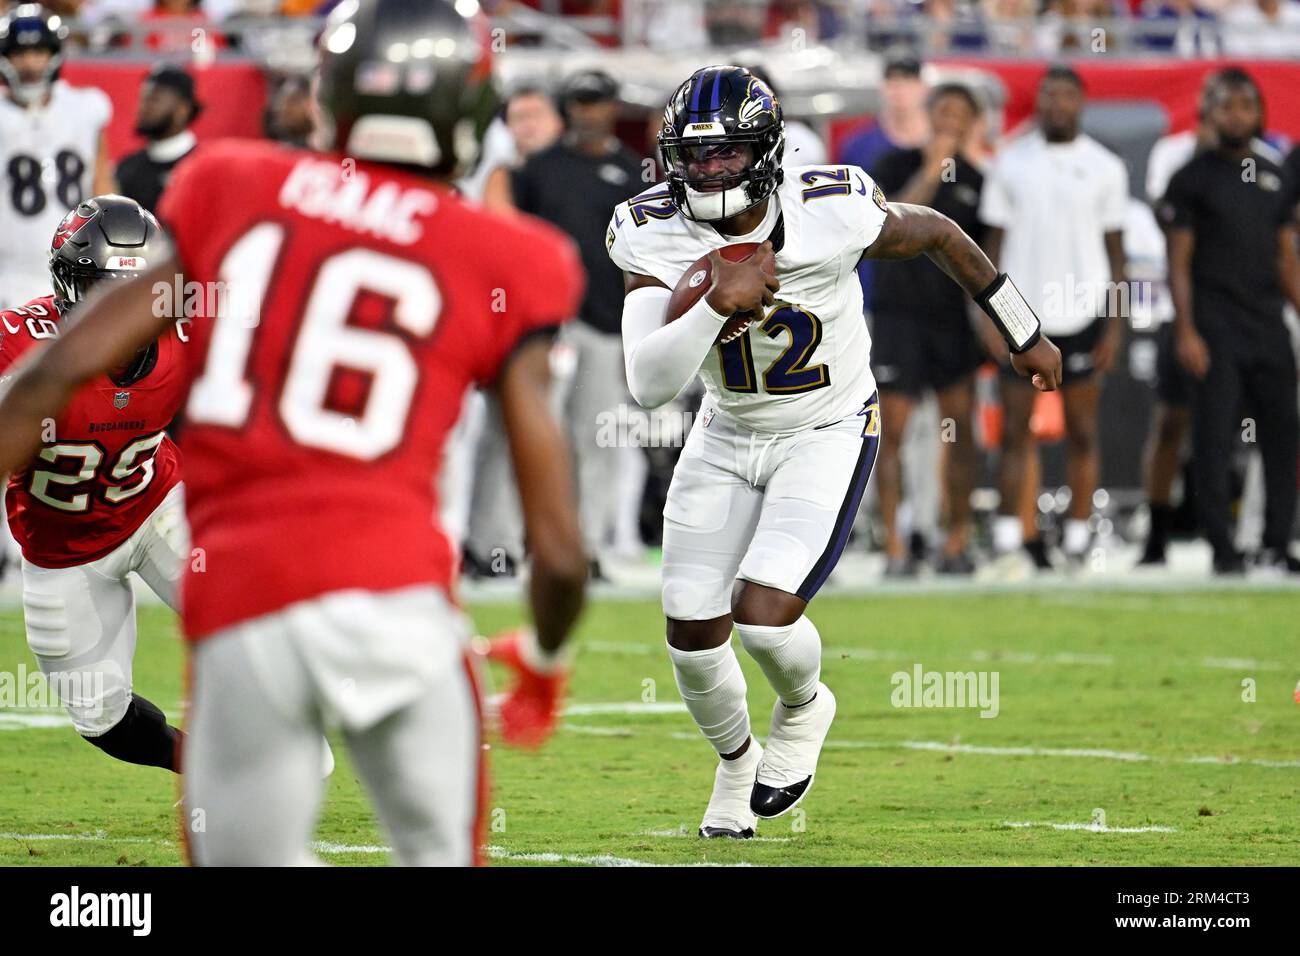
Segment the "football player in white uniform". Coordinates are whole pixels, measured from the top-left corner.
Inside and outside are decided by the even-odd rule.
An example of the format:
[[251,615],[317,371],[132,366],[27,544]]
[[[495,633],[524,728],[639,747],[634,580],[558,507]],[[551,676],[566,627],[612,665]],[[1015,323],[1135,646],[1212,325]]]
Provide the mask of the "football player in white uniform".
[[101,89],[72,87],[58,78],[67,26],[38,4],[22,4],[0,19],[0,76],[6,84],[0,94],[0,304],[0,308],[14,308],[48,291],[47,254],[49,239],[66,213],[91,195],[115,193],[105,134],[111,115],[111,103]]
[[[784,132],[780,106],[770,89],[743,67],[713,66],[698,70],[676,91],[667,108],[658,147],[668,180],[615,207],[607,239],[611,259],[625,271],[624,346],[628,384],[639,403],[652,408],[672,400],[699,374],[707,391],[675,472],[664,510],[663,600],[669,650],[682,699],[721,759],[700,836],[751,837],[758,820],[786,813],[807,793],[835,710],[835,698],[820,680],[821,639],[804,609],[832,571],[843,549],[875,459],[880,423],[856,266],[861,257],[904,258],[927,254],[982,305],[1009,342],[1014,366],[1040,389],[1053,390],[1060,381],[1060,354],[1039,331],[1038,320],[1011,283],[953,221],[929,208],[891,203],[861,170],[847,166],[783,166]],[[731,644],[732,626],[778,695],[765,750],[751,736],[744,679]],[[664,323],[670,292],[693,261],[710,252],[712,282],[705,296],[673,322]],[[751,259],[732,263],[711,251],[738,242],[762,243]],[[741,335],[722,337],[723,324],[739,312],[752,319]]]

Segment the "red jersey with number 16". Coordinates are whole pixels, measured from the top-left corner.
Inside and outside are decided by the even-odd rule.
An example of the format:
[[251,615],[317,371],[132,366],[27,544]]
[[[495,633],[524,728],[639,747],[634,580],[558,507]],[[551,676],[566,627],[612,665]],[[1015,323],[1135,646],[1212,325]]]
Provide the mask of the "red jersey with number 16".
[[584,280],[571,240],[537,219],[488,213],[431,180],[388,167],[256,141],[227,140],[202,146],[176,169],[159,207],[184,269],[184,313],[194,316],[192,387],[185,411],[186,499],[195,553],[182,595],[184,628],[192,640],[327,592],[354,589],[380,591],[430,583],[452,592],[453,548],[438,524],[435,488],[444,442],[459,416],[464,393],[473,383],[492,383],[521,339],[575,315]]
[[[183,320],[161,337],[141,376],[125,386],[105,375],[79,389],[65,412],[52,425],[41,450],[26,469],[10,477],[6,498],[9,526],[27,561],[42,567],[57,568],[83,564],[107,555],[128,539],[180,480],[180,454],[165,430],[183,401],[186,385],[183,361]],[[0,377],[8,374],[14,363],[33,347],[58,335],[61,318],[50,295],[0,313]]]

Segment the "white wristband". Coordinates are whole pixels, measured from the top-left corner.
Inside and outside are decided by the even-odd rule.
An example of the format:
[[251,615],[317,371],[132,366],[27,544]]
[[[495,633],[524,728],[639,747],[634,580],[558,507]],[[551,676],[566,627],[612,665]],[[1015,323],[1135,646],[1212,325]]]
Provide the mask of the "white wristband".
[[1008,276],[1003,272],[988,287],[976,296],[975,300],[991,318],[1009,345],[1012,351],[1018,353],[1026,351],[1039,340],[1041,327],[1038,317]]

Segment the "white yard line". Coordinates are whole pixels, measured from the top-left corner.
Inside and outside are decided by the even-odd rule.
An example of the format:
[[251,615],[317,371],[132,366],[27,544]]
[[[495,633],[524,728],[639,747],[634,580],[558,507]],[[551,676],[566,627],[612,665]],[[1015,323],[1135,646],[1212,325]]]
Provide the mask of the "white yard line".
[[610,714],[633,715],[689,713],[686,707],[682,702],[662,702],[652,703],[630,702],[593,702],[591,703],[570,703],[564,710],[564,716],[585,716]]
[[1202,667],[1210,668],[1243,671],[1265,670],[1274,671],[1283,669],[1284,665],[1278,662],[1262,661],[1252,658],[1228,658],[1206,657],[1199,662]]
[[[550,852],[533,853],[512,851],[496,845],[486,847],[490,859],[517,862],[535,862],[602,867],[649,867],[672,866],[710,867],[727,866],[751,866],[747,862],[727,863],[696,862],[683,864],[671,863],[663,864],[605,854],[597,855],[585,855]],[[110,837],[104,830],[97,830],[89,833],[75,834],[56,834],[0,832],[0,839],[11,839],[25,842],[54,841],[147,844],[170,847],[176,845],[171,840],[131,837]],[[391,847],[379,845],[352,845],[323,841],[312,842],[311,848],[314,852],[325,855],[364,854],[389,854]]]
[[17,712],[7,709],[0,709],[0,731],[11,731],[54,728],[72,726],[71,721],[65,713],[59,712],[27,713]]
[[[1058,652],[1049,654],[1004,650],[975,649],[963,651],[938,652],[924,656],[946,661],[968,660],[979,663],[1010,664],[1040,664],[1099,667],[1120,666],[1125,663],[1110,654],[1078,652]],[[824,660],[842,659],[873,662],[884,661],[916,661],[921,655],[915,649],[907,651],[893,649],[828,646],[823,648]],[[1195,661],[1175,660],[1174,665],[1245,671],[1276,671],[1292,667],[1281,662],[1242,657],[1205,657]],[[583,641],[581,648],[594,653],[646,656],[661,653],[662,646],[643,642]]]
[[839,740],[827,740],[824,747],[840,749],[900,749],[993,756],[1030,756],[1108,759],[1125,762],[1141,762],[1156,759],[1146,754],[1098,748],[1053,748],[1030,746],[998,746],[961,744],[936,741],[907,741],[889,742]]
[[311,847],[313,851],[322,854],[333,855],[350,853],[363,854],[386,854],[391,852],[391,847],[379,845],[348,845],[325,841],[312,842]]
[[[1132,763],[1151,762],[1193,765],[1247,765],[1278,769],[1300,769],[1300,759],[1240,758],[1229,754],[1182,757],[1168,757],[1104,748],[1068,748],[1025,745],[1015,746],[980,745],[934,741],[871,741],[830,739],[825,746],[831,749],[897,749],[990,756],[1020,756],[1101,759]],[[567,717],[611,715],[630,716],[652,716],[689,713],[681,702],[589,702],[568,705],[563,713]],[[42,729],[71,726],[66,716],[53,713],[27,713],[0,709],[0,731]],[[589,725],[566,722],[560,728],[573,733],[593,736],[630,737],[640,733],[632,728]],[[672,739],[699,741],[698,733],[675,731],[665,735]]]
[[173,841],[152,838],[130,837],[111,837],[103,830],[97,830],[90,833],[72,834],[44,834],[40,833],[26,834],[11,832],[0,832],[0,839],[9,839],[26,842],[51,841],[90,842],[106,842],[170,846],[174,845]]
[[550,852],[531,853],[510,851],[494,845],[487,848],[489,858],[521,862],[539,862],[602,867],[650,867],[673,866],[706,867],[747,867],[752,865],[746,862],[727,863],[697,862],[683,864],[673,863],[658,863],[609,855],[579,855]]
[[[644,831],[638,835],[659,838],[682,838],[699,839],[697,830],[680,827],[676,829]],[[759,843],[763,842],[776,843],[792,842],[793,837],[785,837],[755,836],[745,840],[736,842],[753,843]]]
[[[977,745],[937,741],[904,740],[900,741],[876,741],[829,739],[824,746],[828,749],[914,750],[919,751],[1001,757],[1030,756],[1034,757],[1102,759],[1128,763],[1146,762],[1191,765],[1220,765],[1225,766],[1246,765],[1277,769],[1300,769],[1300,759],[1239,758],[1231,755],[1215,756],[1172,757],[1103,748],[1064,748],[1058,747]],[[560,729],[583,734],[607,736],[636,736],[643,732],[632,729],[566,724]],[[703,740],[697,732],[673,731],[663,735],[671,739],[696,742]]]
[[1178,832],[1176,828],[1158,825],[1139,827],[1111,827],[1096,823],[1059,823],[1040,821],[1027,821],[1017,822],[1005,821],[1002,826],[1010,828],[1046,827],[1058,830],[1091,832],[1100,833],[1123,833],[1127,834],[1142,833],[1174,833]]

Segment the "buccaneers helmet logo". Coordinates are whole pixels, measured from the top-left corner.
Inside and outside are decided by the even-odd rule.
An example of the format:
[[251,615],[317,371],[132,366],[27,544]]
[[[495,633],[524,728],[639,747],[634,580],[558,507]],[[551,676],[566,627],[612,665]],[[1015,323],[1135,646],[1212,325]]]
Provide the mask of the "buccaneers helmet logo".
[[73,209],[62,221],[52,241],[52,250],[56,251],[60,249],[64,243],[74,235],[87,223],[93,219],[95,215],[82,215],[79,210]]

